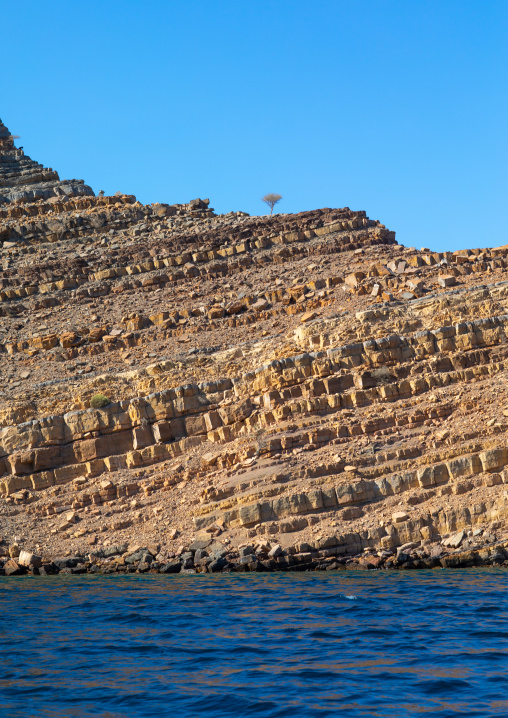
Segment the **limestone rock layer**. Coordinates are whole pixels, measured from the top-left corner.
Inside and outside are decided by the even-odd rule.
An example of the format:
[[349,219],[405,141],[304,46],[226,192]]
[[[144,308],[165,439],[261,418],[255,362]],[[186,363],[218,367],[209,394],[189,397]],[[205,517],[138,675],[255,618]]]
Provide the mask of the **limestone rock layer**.
[[[216,571],[235,566],[339,568],[347,565],[417,567],[464,565],[508,560],[507,526],[508,436],[508,247],[436,252],[397,245],[394,232],[357,210],[324,208],[302,213],[252,217],[241,211],[217,216],[204,199],[183,205],[141,204],[132,196],[98,197],[63,195],[0,206],[1,269],[0,274],[0,510],[5,551],[20,536],[23,550],[48,557],[70,553],[92,562],[101,555],[112,570],[148,570],[151,565],[172,566],[166,570]],[[0,177],[12,188],[39,184],[38,167],[20,157],[10,180],[7,169]],[[1,130],[2,158],[15,151],[5,129]]]
[[0,120],[0,204],[11,202],[28,202],[44,198],[63,196],[94,196],[93,190],[81,180],[60,180],[57,172],[50,168],[45,168],[25,154],[22,148],[16,148],[13,137],[7,128]]

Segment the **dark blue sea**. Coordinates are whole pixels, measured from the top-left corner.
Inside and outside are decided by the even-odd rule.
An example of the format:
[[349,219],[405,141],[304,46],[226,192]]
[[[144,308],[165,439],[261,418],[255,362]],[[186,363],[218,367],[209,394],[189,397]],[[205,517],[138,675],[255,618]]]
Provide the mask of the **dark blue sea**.
[[159,576],[155,575],[0,578],[0,715],[11,718],[99,716],[109,718],[160,716],[218,718],[244,716],[274,718],[427,716],[508,716],[508,571],[501,569],[453,571],[375,572]]

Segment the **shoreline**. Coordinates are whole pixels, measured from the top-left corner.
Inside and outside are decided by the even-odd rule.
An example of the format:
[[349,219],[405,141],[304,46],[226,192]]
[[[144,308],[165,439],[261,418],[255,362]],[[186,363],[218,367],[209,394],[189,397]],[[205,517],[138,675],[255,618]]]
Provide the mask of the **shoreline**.
[[196,540],[179,555],[169,559],[159,556],[159,546],[129,548],[126,544],[112,546],[87,554],[46,559],[26,551],[20,551],[18,556],[0,559],[0,576],[32,575],[37,576],[97,574],[101,575],[122,574],[189,574],[204,573],[291,572],[380,570],[399,571],[450,568],[508,567],[508,547],[501,542],[463,551],[437,553],[436,549],[430,552],[412,549],[389,551],[346,557],[327,555],[327,550],[304,553],[293,553],[284,550],[278,545],[255,549],[250,545],[245,546],[238,552],[229,551],[221,543]]

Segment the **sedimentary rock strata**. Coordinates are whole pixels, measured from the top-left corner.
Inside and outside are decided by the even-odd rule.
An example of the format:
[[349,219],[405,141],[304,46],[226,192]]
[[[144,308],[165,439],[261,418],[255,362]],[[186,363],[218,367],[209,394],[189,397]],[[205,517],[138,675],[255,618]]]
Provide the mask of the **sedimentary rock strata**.
[[[508,247],[436,252],[397,245],[394,232],[361,211],[327,208],[299,214],[251,217],[240,211],[217,216],[206,199],[182,205],[141,205],[133,196],[95,197],[91,191],[63,192],[57,176],[43,175],[18,152],[2,124],[0,152],[2,269],[0,283],[0,558],[5,573],[107,571],[197,571],[462,566],[505,562],[507,549],[508,399],[506,384],[508,301]],[[43,182],[54,194],[29,194]]]
[[45,168],[24,154],[23,148],[16,148],[14,138],[4,124],[0,120],[0,207],[5,203],[32,202],[39,199],[46,198],[70,197],[86,195],[94,195],[92,189],[81,180],[60,180],[58,173],[51,168]]

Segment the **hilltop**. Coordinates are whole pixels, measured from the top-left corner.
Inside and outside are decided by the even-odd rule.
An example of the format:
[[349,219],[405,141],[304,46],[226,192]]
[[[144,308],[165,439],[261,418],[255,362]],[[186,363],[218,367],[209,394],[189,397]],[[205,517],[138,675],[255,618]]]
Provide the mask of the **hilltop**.
[[62,180],[17,149],[7,128],[0,122],[0,510],[2,517],[0,559],[6,573],[55,571],[210,570],[333,569],[356,566],[428,567],[505,562],[508,405],[506,374],[508,279],[508,247],[436,252],[398,245],[393,231],[358,209],[324,208],[302,213],[252,217],[242,211],[217,215],[206,198],[183,204],[140,204],[133,195],[98,196],[81,180]]

